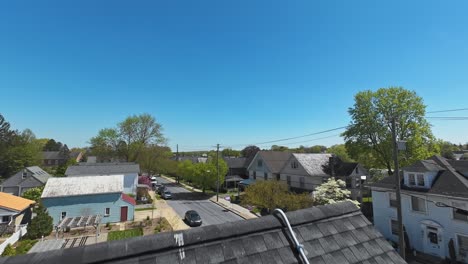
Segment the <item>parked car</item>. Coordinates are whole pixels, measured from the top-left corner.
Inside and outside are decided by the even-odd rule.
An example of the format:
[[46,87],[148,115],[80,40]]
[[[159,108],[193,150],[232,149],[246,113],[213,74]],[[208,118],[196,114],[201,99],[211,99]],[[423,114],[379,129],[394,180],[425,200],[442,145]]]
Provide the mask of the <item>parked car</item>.
[[163,185],[161,185],[157,190],[158,194],[161,195],[165,192],[163,191],[166,191],[166,187]]
[[192,227],[198,226],[202,225],[202,221],[200,215],[194,210],[190,210],[186,212],[185,215],[184,219],[187,224]]
[[163,195],[161,195],[163,199],[172,199],[172,193],[170,191],[166,190],[161,194]]

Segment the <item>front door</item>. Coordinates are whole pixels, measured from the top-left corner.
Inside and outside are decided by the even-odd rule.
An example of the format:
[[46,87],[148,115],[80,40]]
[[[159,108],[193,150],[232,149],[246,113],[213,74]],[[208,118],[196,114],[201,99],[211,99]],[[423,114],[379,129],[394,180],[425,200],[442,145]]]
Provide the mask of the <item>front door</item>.
[[122,207],[121,208],[121,214],[120,221],[123,222],[127,221],[128,209],[128,207],[126,206]]
[[424,230],[424,241],[425,253],[426,253],[440,257],[443,257],[443,249],[444,245],[443,241],[442,230],[440,227],[436,227],[427,225],[423,225]]

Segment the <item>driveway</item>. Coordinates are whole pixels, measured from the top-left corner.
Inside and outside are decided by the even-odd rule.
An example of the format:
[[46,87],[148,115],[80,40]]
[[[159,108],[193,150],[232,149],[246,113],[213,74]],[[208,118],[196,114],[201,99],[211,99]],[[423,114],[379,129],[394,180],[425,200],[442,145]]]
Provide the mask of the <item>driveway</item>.
[[156,179],[168,188],[168,190],[172,192],[172,200],[168,200],[167,204],[171,206],[178,215],[183,218],[186,211],[191,210],[196,210],[200,215],[204,225],[210,225],[243,220],[241,217],[225,209],[210,201],[209,200],[210,197],[197,192],[192,192],[178,185],[160,177]]

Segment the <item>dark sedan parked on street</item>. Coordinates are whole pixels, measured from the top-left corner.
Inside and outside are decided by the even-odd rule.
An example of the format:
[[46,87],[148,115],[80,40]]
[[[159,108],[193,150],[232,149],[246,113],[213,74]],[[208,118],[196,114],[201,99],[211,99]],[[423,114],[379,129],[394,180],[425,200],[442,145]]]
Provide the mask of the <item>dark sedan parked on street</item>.
[[188,225],[192,227],[197,226],[198,226],[202,225],[202,221],[200,216],[197,212],[193,210],[186,211],[184,219]]

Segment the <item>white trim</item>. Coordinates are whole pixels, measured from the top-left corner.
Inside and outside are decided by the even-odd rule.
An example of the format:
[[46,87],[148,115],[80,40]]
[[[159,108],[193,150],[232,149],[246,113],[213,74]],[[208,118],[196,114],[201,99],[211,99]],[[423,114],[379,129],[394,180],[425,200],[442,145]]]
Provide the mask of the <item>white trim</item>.
[[[436,194],[431,193],[427,193],[426,196],[433,196],[446,198],[451,199],[459,200],[468,201],[468,198],[459,197],[455,196],[451,196]],[[371,191],[382,192],[386,192],[390,191],[395,192],[396,190],[391,188],[381,187],[371,187]],[[402,195],[403,194],[410,195],[416,194],[414,195],[421,195],[421,193],[419,192],[414,192],[406,190],[401,190]]]

